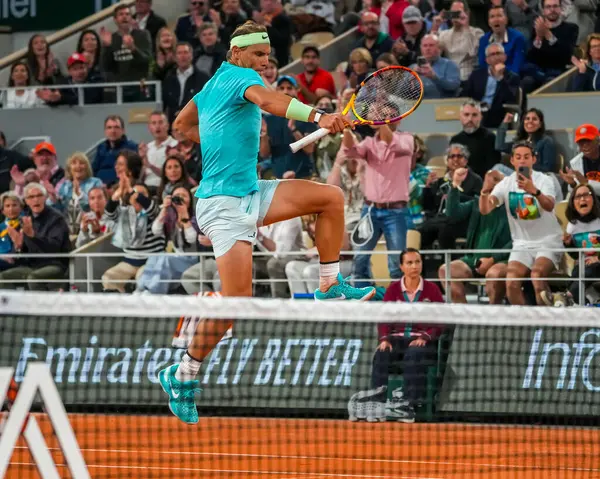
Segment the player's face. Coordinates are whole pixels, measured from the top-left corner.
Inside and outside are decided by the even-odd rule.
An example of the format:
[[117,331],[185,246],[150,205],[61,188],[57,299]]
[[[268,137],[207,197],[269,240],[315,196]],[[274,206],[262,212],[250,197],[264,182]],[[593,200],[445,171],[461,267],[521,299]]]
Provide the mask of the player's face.
[[404,255],[402,264],[400,266],[401,270],[407,277],[412,279],[416,278],[420,276],[422,272],[422,263],[421,254],[414,252],[409,252]]
[[271,47],[267,44],[260,44],[258,45],[252,45],[246,48],[242,49],[235,47],[232,51],[232,55],[235,63],[240,66],[246,68],[251,68],[261,74],[267,68],[270,52],[271,54]]
[[511,163],[516,170],[520,167],[526,167],[531,168],[535,162],[535,158],[530,148],[526,147],[517,147],[514,151],[511,159]]

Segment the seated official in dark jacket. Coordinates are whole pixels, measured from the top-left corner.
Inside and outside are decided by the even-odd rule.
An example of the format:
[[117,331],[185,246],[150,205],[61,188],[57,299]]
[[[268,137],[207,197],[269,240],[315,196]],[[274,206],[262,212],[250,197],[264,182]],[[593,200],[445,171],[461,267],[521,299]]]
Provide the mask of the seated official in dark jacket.
[[48,283],[48,280],[56,280],[64,278],[68,268],[68,258],[57,258],[51,256],[61,253],[69,253],[71,249],[68,226],[62,214],[45,204],[48,196],[45,186],[38,183],[30,183],[24,187],[24,199],[32,215],[22,217],[20,231],[8,226],[8,233],[13,243],[15,251],[19,253],[42,254],[46,256],[33,258],[20,258],[15,262],[15,266],[0,273],[0,281],[28,281],[24,283],[0,283],[0,288],[7,289],[13,289],[27,285],[30,290],[48,290],[57,288],[56,283]]
[[[502,44],[492,43],[485,48],[487,65],[472,72],[462,93],[463,96],[472,98],[482,103],[483,125],[489,128],[497,128],[501,123],[505,114],[504,104],[515,104],[518,100],[520,77],[506,68],[506,55]],[[487,111],[485,109],[483,104],[487,104]]]

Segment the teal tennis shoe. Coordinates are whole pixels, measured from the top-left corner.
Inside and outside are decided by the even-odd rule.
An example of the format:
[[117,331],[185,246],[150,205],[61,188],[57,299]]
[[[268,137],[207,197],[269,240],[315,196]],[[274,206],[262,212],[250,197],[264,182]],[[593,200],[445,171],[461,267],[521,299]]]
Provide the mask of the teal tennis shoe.
[[317,301],[339,300],[368,301],[376,294],[376,289],[372,287],[357,288],[352,286],[348,283],[349,278],[344,279],[342,275],[339,272],[337,278],[338,283],[330,287],[326,292],[322,292],[318,289],[315,291],[314,296]]
[[176,379],[175,374],[179,364],[174,364],[160,371],[158,375],[160,383],[163,389],[169,395],[169,406],[172,413],[182,421],[188,424],[196,424],[199,420],[197,408],[194,399],[195,393],[201,392],[198,380],[187,381],[181,382]]

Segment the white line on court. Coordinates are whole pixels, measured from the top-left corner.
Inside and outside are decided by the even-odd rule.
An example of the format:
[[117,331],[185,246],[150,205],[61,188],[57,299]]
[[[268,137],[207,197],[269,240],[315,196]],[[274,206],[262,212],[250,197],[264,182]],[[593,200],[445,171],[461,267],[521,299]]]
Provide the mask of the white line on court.
[[[349,474],[342,474],[303,472],[270,471],[258,470],[242,470],[220,469],[196,468],[174,467],[140,466],[110,465],[93,465],[87,464],[88,468],[106,469],[151,470],[181,471],[188,472],[223,473],[248,474],[275,475],[281,475],[289,479],[291,475],[300,477],[304,479],[308,476],[359,479],[444,479],[442,478],[407,476],[371,475]],[[36,466],[36,463],[26,462],[11,462],[10,465],[32,466]],[[56,464],[57,467],[66,467],[66,464]]]
[[[459,466],[482,467],[501,469],[520,469],[561,471],[582,472],[600,472],[600,468],[583,468],[554,466],[550,467],[521,464],[495,464],[472,462],[444,461],[434,461],[391,459],[362,458],[350,457],[313,456],[299,455],[280,455],[237,453],[205,452],[195,451],[173,451],[138,449],[88,449],[82,448],[81,452],[91,452],[125,454],[141,454],[145,453],[155,455],[182,455],[193,456],[230,457],[276,459],[324,460],[326,461],[339,460],[350,462],[384,463],[393,464],[415,464],[436,465]],[[16,446],[15,449],[29,449],[25,446]],[[60,450],[60,448],[48,448],[51,450]],[[387,477],[385,476],[365,476],[368,477]],[[428,478],[417,478],[420,479],[430,479]]]

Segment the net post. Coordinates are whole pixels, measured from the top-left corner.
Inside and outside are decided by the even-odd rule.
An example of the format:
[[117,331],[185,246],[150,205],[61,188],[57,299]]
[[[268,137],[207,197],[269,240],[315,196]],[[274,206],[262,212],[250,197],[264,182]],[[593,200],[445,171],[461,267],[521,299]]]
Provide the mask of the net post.
[[585,271],[585,264],[582,250],[579,250],[578,253],[579,275],[578,280],[579,292],[579,296],[577,300],[580,306],[585,306],[585,289],[584,285]]
[[444,253],[445,275],[444,282],[445,282],[444,286],[446,294],[446,303],[452,303],[451,295],[451,291],[449,287],[450,281],[451,280],[450,263],[451,261],[450,252],[446,250]]

